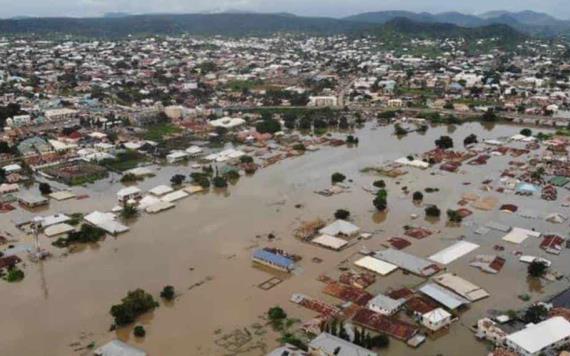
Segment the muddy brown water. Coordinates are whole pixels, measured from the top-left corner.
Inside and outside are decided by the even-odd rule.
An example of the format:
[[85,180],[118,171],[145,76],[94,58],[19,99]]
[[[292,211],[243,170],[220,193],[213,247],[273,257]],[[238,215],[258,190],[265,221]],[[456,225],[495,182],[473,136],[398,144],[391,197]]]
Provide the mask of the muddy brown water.
[[[19,284],[0,283],[2,323],[0,327],[0,355],[66,355],[89,354],[83,347],[94,341],[97,346],[118,337],[144,349],[151,355],[262,355],[277,345],[275,333],[266,330],[238,349],[233,349],[226,336],[238,330],[253,332],[252,324],[264,323],[261,317],[271,306],[281,305],[291,316],[306,320],[316,315],[289,302],[292,293],[302,293],[333,303],[341,302],[321,293],[323,285],[315,279],[323,273],[336,277],[340,261],[356,259],[360,248],[378,249],[390,237],[402,235],[404,224],[425,225],[436,232],[424,240],[411,239],[412,245],[406,251],[425,257],[453,243],[458,236],[465,235],[467,240],[480,244],[480,248],[448,265],[449,270],[486,289],[491,297],[473,304],[451,328],[448,334],[426,343],[416,350],[394,340],[384,355],[484,355],[488,346],[477,341],[468,328],[489,309],[519,308],[525,304],[515,296],[528,292],[534,301],[559,292],[567,286],[567,281],[544,282],[539,286],[527,282],[526,268],[513,253],[518,250],[549,258],[557,271],[566,272],[570,266],[566,250],[559,256],[545,255],[538,247],[539,241],[529,239],[519,246],[502,243],[498,231],[480,237],[473,232],[479,224],[492,221],[567,235],[567,223],[555,225],[540,219],[525,219],[513,214],[477,210],[459,227],[446,227],[445,219],[427,222],[422,216],[425,204],[436,203],[443,209],[456,208],[463,192],[474,192],[482,196],[496,196],[501,203],[513,203],[540,213],[559,212],[569,215],[560,203],[568,198],[567,190],[559,189],[558,201],[546,202],[537,197],[525,197],[480,191],[481,180],[497,177],[512,157],[492,157],[486,166],[462,166],[459,173],[447,173],[434,168],[423,171],[408,168],[409,174],[396,179],[385,178],[389,193],[389,212],[382,214],[374,212],[371,195],[361,188],[370,186],[377,176],[360,173],[361,168],[433,148],[435,139],[444,134],[450,134],[459,148],[465,136],[473,132],[481,138],[494,138],[516,134],[521,127],[498,125],[492,128],[472,123],[461,126],[431,128],[426,134],[414,134],[398,139],[392,135],[392,128],[373,128],[371,124],[356,133],[361,143],[356,147],[324,148],[297,158],[286,160],[242,179],[225,194],[196,195],[178,202],[175,209],[153,216],[143,214],[127,233],[63,256],[61,250],[53,249],[55,257],[40,264],[25,263],[26,278]],[[376,231],[374,237],[340,252],[330,251],[294,240],[292,232],[301,220],[319,217],[331,220],[334,211],[340,208],[351,210],[353,221],[365,231]],[[145,339],[136,339],[129,328],[111,332],[109,308],[123,297],[129,289],[142,288],[157,296],[164,285],[174,285],[179,297],[140,319],[147,331]],[[265,291],[256,286],[272,277],[272,272],[251,266],[250,257],[254,248],[274,246],[302,256],[300,273],[287,278],[273,289]],[[107,210],[115,204],[115,194],[122,185],[106,180],[85,188],[73,188],[79,193],[88,193],[91,199],[52,202],[47,212],[88,212],[96,209]],[[485,274],[467,264],[474,254],[497,254],[492,247],[498,243],[507,248],[500,255],[508,260],[499,275]],[[378,293],[391,288],[419,286],[424,280],[398,271],[386,277],[380,277],[368,291]],[[352,182],[350,191],[331,197],[322,197],[312,192],[328,187],[333,172],[343,172]],[[163,168],[156,176],[139,184],[145,189],[168,182],[173,173],[190,173],[189,165]],[[9,218],[23,212],[19,210],[0,216],[1,227],[19,237],[21,244],[31,244],[32,240],[13,228]],[[424,205],[415,205],[401,190],[404,185],[412,192],[438,186],[440,192],[424,194]],[[269,232],[277,237],[271,241],[265,238]],[[49,246],[49,240],[42,237],[42,246]],[[322,259],[322,263],[311,262],[313,256]],[[415,220],[409,218],[413,212],[421,216]]]

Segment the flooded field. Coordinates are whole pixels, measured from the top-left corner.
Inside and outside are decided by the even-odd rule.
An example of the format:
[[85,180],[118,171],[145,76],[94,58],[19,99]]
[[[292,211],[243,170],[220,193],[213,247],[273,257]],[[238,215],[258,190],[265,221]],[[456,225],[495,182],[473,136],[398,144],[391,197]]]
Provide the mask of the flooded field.
[[[363,189],[380,177],[359,172],[362,168],[434,148],[434,142],[440,135],[451,135],[455,142],[455,149],[461,150],[463,139],[473,132],[481,139],[513,136],[522,127],[502,125],[490,127],[472,123],[460,126],[431,128],[424,134],[414,133],[400,139],[394,136],[392,127],[376,128],[370,125],[356,133],[361,143],[355,147],[326,148],[278,163],[241,180],[226,191],[194,196],[177,203],[175,209],[154,216],[142,215],[127,234],[107,238],[97,245],[87,246],[65,256],[55,249],[55,257],[39,264],[26,262],[26,278],[18,284],[0,283],[0,313],[4,319],[0,329],[0,355],[66,355],[89,354],[85,347],[92,342],[99,345],[118,336],[124,340],[129,338],[152,355],[262,355],[277,345],[277,335],[264,325],[263,315],[272,306],[281,305],[289,315],[305,320],[315,314],[288,301],[293,293],[302,293],[335,304],[341,302],[320,292],[324,285],[316,279],[321,273],[336,277],[339,266],[348,266],[361,248],[378,249],[391,237],[403,235],[403,225],[412,224],[430,228],[436,233],[423,240],[412,240],[406,251],[424,257],[452,244],[460,235],[482,246],[474,252],[449,264],[447,269],[486,289],[492,297],[472,304],[452,326],[448,334],[427,342],[416,351],[393,339],[385,355],[484,355],[487,345],[478,342],[468,328],[489,309],[516,309],[525,305],[516,296],[526,292],[536,301],[563,291],[568,281],[527,283],[526,266],[512,253],[520,249],[526,254],[546,257],[552,261],[554,269],[563,272],[570,270],[570,262],[563,253],[559,256],[546,255],[538,246],[540,241],[529,239],[521,245],[510,245],[500,240],[503,234],[495,230],[483,236],[474,234],[475,228],[489,221],[567,235],[567,224],[552,224],[540,219],[527,219],[497,210],[502,203],[511,203],[543,214],[553,212],[569,213],[560,203],[569,197],[568,191],[560,188],[556,202],[541,201],[540,196],[527,197],[480,191],[481,182],[487,179],[498,180],[501,171],[513,157],[492,157],[485,166],[462,165],[458,173],[449,173],[433,168],[423,171],[409,168],[407,174],[398,178],[386,178],[389,210],[381,215],[372,206],[372,195]],[[339,253],[297,241],[292,234],[301,221],[320,217],[331,221],[335,209],[349,209],[354,223],[364,231],[376,232],[370,240],[362,241]],[[130,290],[141,287],[157,297],[162,286],[174,285],[179,295],[170,305],[163,305],[141,320],[147,331],[146,338],[134,340],[130,329],[109,330],[112,320],[108,310]],[[273,273],[252,266],[250,259],[253,249],[266,246],[277,247],[302,256],[301,270],[270,290],[262,290],[258,285],[271,278]],[[466,192],[496,197],[499,205],[490,211],[477,210],[458,227],[446,227],[446,217],[436,222],[423,220],[425,204],[436,203],[442,210],[459,208],[457,203]],[[122,184],[109,182],[114,177],[75,191],[90,194],[90,200],[53,202],[47,212],[85,212],[111,209]],[[390,288],[415,287],[425,280],[398,272],[380,278],[368,290],[373,293],[383,292]],[[485,274],[467,264],[474,254],[499,254],[507,260],[499,275]],[[318,196],[313,191],[329,187],[333,172],[342,172],[350,181],[350,191],[329,197]],[[139,185],[144,189],[167,183],[173,173],[190,173],[190,166],[167,167]],[[413,205],[410,195],[401,193],[404,185],[412,192],[430,187],[439,187],[439,192],[424,195],[424,205]],[[1,227],[17,236],[21,235],[9,221],[20,210],[0,216]],[[506,247],[500,254],[492,248],[497,243]],[[42,237],[42,246],[48,246],[51,242]],[[411,220],[410,214],[419,214],[419,219]],[[267,239],[272,232],[277,238]],[[313,263],[314,256],[322,263]]]

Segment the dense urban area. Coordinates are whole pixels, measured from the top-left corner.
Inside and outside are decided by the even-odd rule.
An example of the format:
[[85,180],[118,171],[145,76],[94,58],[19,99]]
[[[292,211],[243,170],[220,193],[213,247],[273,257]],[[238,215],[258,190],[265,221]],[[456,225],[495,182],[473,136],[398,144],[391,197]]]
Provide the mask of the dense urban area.
[[570,355],[570,229],[570,44],[564,36],[542,37],[499,26],[478,30],[395,19],[383,25],[382,32],[319,34],[278,31],[269,36],[163,34],[116,37],[34,33],[6,35],[0,39],[0,279],[1,308],[0,347],[1,355],[268,355],[273,356],[330,355],[483,355],[506,356]]

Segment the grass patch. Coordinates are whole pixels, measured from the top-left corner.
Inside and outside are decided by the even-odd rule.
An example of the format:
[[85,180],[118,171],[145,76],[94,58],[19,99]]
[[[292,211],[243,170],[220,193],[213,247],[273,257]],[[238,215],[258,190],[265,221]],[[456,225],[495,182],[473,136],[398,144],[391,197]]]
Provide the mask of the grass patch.
[[182,131],[182,129],[176,126],[169,123],[161,123],[153,125],[146,127],[147,130],[143,137],[146,140],[154,141],[158,142],[162,142],[166,136],[169,136],[178,133]]

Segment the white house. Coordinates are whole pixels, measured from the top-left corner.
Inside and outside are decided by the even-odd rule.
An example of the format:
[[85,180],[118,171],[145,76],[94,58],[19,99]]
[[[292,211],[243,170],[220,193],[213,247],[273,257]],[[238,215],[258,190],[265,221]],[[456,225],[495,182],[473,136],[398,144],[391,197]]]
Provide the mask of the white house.
[[130,200],[137,200],[141,198],[142,196],[142,192],[139,188],[135,186],[130,186],[132,187],[127,187],[122,189],[117,192],[117,197],[119,202],[124,203],[129,201]]
[[507,336],[505,340],[506,346],[511,350],[522,356],[537,356],[566,345],[570,344],[570,323],[564,318],[559,316],[548,319],[537,324],[529,324],[523,329]]
[[394,314],[405,304],[406,300],[402,298],[396,300],[387,296],[382,294],[378,294],[378,295],[369,301],[367,305],[367,308],[378,313],[389,316]]
[[422,315],[421,321],[422,325],[431,330],[436,331],[447,326],[451,324],[452,319],[452,315],[444,309],[440,308],[435,309]]

